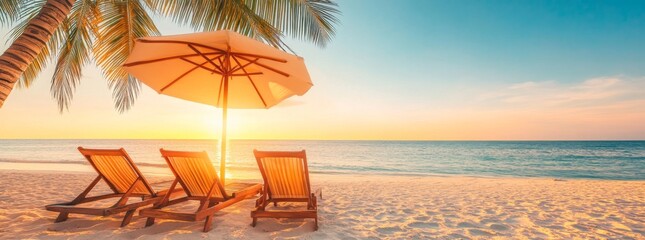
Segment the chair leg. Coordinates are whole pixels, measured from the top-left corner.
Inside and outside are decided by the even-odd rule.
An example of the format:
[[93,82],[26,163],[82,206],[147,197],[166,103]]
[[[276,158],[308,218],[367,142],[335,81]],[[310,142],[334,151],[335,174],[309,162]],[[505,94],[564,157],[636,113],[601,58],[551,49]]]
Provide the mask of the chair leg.
[[212,216],[207,216],[205,222],[203,230],[203,232],[207,232],[211,230],[212,224],[212,220],[214,216],[215,215],[210,215]]
[[315,221],[315,225],[314,230],[317,231],[318,229],[318,219],[316,216]]
[[55,221],[55,223],[66,221],[68,219],[69,213],[65,212],[61,212],[58,216]]
[[253,218],[253,220],[251,226],[254,227],[256,226],[257,222],[257,218]]
[[154,224],[155,220],[155,218],[153,217],[148,217],[146,223],[145,227],[148,227]]
[[277,205],[277,202],[272,202],[274,203],[274,207],[277,207],[278,203]]
[[123,227],[127,226],[130,222],[134,213],[135,213],[136,209],[132,209],[134,210],[128,210],[125,215],[121,224],[121,227]]

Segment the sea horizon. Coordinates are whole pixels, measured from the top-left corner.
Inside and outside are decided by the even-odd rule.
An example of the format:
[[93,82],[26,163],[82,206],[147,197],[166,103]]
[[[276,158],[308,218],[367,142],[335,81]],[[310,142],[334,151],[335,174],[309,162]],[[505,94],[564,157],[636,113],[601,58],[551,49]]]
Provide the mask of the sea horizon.
[[[433,139],[295,139],[282,139],[278,138],[274,139],[265,138],[228,138],[227,141],[361,141],[384,142],[638,142],[645,141],[645,139],[453,139],[449,140]],[[203,141],[201,140],[210,141],[219,141],[219,138],[0,138],[0,141],[5,140],[174,140]]]

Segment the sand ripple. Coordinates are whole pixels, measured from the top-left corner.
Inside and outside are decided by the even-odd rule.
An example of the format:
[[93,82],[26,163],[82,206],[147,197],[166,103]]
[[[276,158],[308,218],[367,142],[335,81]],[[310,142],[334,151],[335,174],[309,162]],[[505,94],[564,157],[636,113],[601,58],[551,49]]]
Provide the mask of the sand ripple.
[[[212,232],[202,233],[200,223],[161,220],[150,228],[143,228],[145,220],[136,216],[130,226],[119,228],[120,217],[98,217],[74,215],[66,222],[54,224],[55,213],[44,211],[43,205],[70,200],[95,177],[87,174],[76,174],[0,171],[0,239],[42,238],[55,239],[92,239],[109,237],[120,239],[191,239],[209,237],[228,239],[280,239],[289,238],[322,239],[508,239],[512,238],[551,239],[591,238],[596,239],[645,239],[645,181],[602,181],[580,180],[555,181],[550,179],[519,179],[452,177],[373,177],[359,176],[351,178],[316,175],[312,177],[314,187],[323,189],[324,199],[320,200],[320,230],[314,233],[312,220],[290,219],[261,219],[256,228],[250,227],[249,212],[254,204],[252,200],[244,201],[216,215]],[[293,205],[282,205],[285,209],[297,207]],[[99,192],[108,190],[104,186]]]

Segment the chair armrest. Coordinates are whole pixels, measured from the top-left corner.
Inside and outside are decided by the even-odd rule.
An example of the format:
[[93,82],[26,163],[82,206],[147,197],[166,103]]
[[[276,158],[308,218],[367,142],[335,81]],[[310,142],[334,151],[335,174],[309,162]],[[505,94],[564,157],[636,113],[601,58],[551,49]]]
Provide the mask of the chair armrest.
[[323,199],[322,194],[322,188],[319,188],[314,191],[315,195],[319,195],[317,196],[321,199]]

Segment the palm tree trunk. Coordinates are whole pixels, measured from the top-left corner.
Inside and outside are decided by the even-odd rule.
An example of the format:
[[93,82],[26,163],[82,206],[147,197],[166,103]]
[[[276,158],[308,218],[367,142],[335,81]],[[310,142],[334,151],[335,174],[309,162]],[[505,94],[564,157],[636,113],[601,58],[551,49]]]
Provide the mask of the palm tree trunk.
[[70,12],[72,6],[76,0],[48,0],[38,14],[29,23],[24,31],[0,57],[0,108],[12,90],[14,85],[25,70],[33,61],[40,52],[46,45],[56,28],[60,25]]

